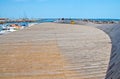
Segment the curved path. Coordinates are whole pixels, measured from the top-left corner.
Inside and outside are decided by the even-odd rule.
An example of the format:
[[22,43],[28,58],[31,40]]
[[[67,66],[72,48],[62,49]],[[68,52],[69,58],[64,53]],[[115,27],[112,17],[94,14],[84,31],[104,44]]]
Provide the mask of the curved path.
[[5,35],[1,35],[0,38],[0,79],[104,79],[106,73],[110,55],[111,49],[111,42],[108,36],[102,31],[93,27],[84,26],[78,25],[60,24],[52,23],[42,23],[22,30]]
[[120,79],[120,36],[119,38],[120,34],[120,24],[104,24],[102,25],[96,25],[97,27],[98,28],[102,30],[107,33],[110,37],[112,42],[112,46],[110,58],[109,64],[107,72],[106,77],[105,79]]

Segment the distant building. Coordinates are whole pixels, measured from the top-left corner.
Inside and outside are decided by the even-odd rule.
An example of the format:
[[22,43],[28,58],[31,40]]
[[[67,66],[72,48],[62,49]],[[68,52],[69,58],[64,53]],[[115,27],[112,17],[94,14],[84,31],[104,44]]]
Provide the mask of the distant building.
[[0,18],[0,24],[6,23],[5,22],[9,19],[7,18]]
[[4,21],[8,20],[8,18],[0,18],[0,21]]

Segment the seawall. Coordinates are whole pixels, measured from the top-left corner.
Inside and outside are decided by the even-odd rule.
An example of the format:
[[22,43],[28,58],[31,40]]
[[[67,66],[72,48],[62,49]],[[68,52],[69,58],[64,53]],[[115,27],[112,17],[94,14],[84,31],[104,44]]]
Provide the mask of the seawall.
[[106,76],[106,79],[120,79],[120,24],[111,24],[107,25],[109,24],[105,25],[106,24],[102,25],[100,25],[96,27],[102,30],[107,33],[110,37],[112,42],[112,46],[110,59],[108,69]]

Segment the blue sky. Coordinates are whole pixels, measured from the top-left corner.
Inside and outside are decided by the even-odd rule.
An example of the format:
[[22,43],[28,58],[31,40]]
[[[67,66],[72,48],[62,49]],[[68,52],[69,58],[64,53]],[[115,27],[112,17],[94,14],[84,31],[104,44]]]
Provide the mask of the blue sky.
[[17,18],[27,17],[30,18],[59,18],[63,17],[68,18],[107,18],[120,19],[120,0],[0,0],[0,17]]

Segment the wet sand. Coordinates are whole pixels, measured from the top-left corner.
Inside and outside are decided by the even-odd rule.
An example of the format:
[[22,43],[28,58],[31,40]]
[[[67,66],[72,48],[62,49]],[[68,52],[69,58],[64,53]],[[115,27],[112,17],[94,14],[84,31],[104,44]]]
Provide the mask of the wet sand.
[[106,34],[102,31],[96,28],[87,26],[79,25],[62,24],[52,23],[44,23],[36,25],[21,30],[4,35],[0,35],[0,79],[104,79],[106,73],[111,51],[111,41],[107,34]]

